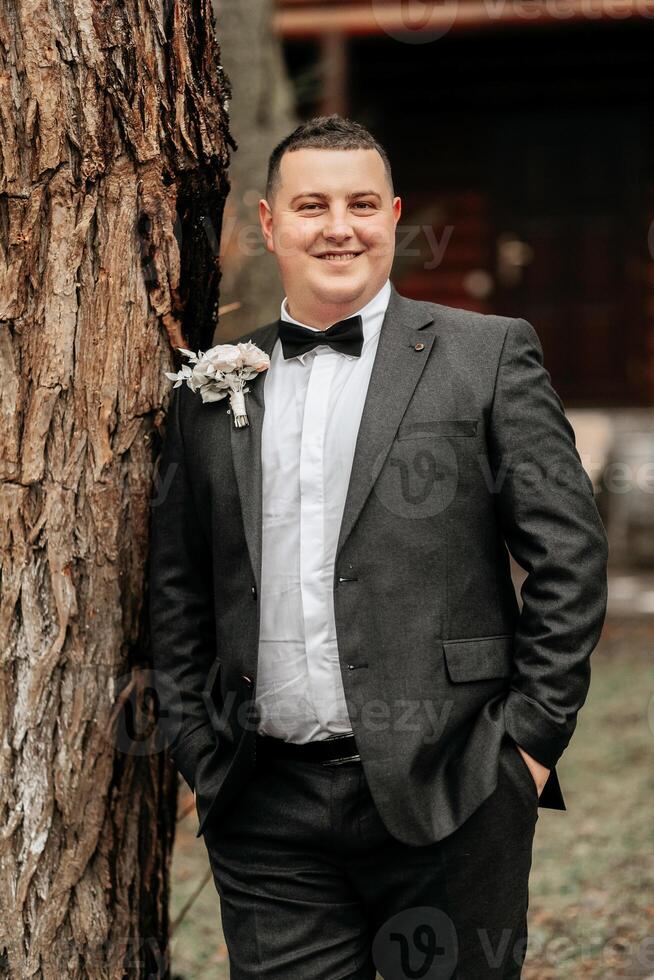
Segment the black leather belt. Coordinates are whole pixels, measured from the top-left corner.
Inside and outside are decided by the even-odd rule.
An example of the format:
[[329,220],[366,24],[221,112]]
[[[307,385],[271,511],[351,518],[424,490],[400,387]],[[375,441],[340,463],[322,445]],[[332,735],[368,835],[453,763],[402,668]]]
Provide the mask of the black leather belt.
[[281,758],[319,763],[323,765],[339,765],[347,762],[360,761],[360,756],[357,750],[354,734],[350,733],[302,743],[294,743],[271,737],[257,734],[256,753],[257,760],[268,757]]

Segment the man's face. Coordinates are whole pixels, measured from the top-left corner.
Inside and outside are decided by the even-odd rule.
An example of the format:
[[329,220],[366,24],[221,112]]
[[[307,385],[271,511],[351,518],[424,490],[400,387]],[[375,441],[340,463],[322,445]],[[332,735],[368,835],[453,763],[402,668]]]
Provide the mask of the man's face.
[[392,197],[381,155],[374,149],[342,150],[304,148],[283,154],[280,164],[280,180],[273,202],[260,201],[259,210],[266,247],[276,256],[291,315],[298,320],[322,328],[362,307],[381,289],[391,270],[395,245],[395,228],[401,212],[401,199]]

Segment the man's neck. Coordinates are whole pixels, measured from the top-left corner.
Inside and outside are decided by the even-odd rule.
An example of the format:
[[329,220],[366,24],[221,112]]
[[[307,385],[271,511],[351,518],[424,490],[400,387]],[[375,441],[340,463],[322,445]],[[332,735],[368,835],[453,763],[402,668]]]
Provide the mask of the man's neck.
[[360,298],[346,305],[321,305],[320,309],[313,309],[303,308],[300,303],[296,303],[286,296],[285,307],[288,314],[295,320],[302,324],[324,331],[332,325],[353,315],[367,306],[382,288],[381,285],[372,296]]
[[289,315],[295,320],[303,324],[323,331],[327,329],[332,325],[354,314],[356,310],[362,307],[358,304],[351,304],[349,308],[332,309],[328,310],[323,309],[320,313],[296,313],[287,298],[286,305],[286,309]]

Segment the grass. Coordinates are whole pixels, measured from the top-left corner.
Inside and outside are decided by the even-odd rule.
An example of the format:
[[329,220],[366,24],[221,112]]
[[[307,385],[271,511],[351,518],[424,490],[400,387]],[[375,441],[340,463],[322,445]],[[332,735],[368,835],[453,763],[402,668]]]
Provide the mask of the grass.
[[651,658],[654,636],[654,624],[608,621],[600,644],[592,657],[592,681],[588,700],[580,713],[576,734],[557,767],[568,810],[563,812],[540,810],[530,885],[529,944],[525,980],[584,978],[649,977],[654,974],[654,822],[652,818],[654,721],[651,704],[654,691],[654,669]]
[[[654,621],[608,620],[599,645],[592,657],[592,684],[572,741],[557,768],[568,811],[539,810],[530,883],[529,946],[522,980],[545,980],[643,978],[654,976],[654,770],[653,761],[654,735]],[[218,898],[211,878],[183,919],[172,940],[173,980],[227,980],[229,972],[227,951],[221,929]],[[194,810],[179,822],[172,871],[171,921],[176,918],[210,867],[202,839],[196,839],[197,819]],[[189,802],[188,788],[180,794],[180,806]]]

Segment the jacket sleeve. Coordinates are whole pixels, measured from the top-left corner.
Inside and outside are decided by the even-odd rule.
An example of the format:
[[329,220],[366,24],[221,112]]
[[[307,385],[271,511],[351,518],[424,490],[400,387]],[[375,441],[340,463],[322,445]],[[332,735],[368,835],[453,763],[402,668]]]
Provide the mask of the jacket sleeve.
[[159,721],[176,765],[190,787],[194,789],[194,775],[200,758],[216,747],[216,739],[203,695],[210,669],[216,657],[216,641],[213,602],[212,564],[210,548],[197,519],[185,456],[180,414],[186,392],[182,386],[173,390],[166,422],[166,432],[151,506],[149,586],[150,625],[155,684],[159,702]]
[[521,590],[523,605],[516,626],[514,640],[515,669],[504,705],[506,730],[515,741],[544,766],[553,768],[569,743],[590,684],[590,656],[598,641],[606,613],[608,552],[606,535],[594,500],[593,487],[576,450],[574,433],[543,364],[543,352],[536,332],[525,319],[510,320],[500,357],[489,423],[489,449],[497,511],[508,549],[527,574]]

